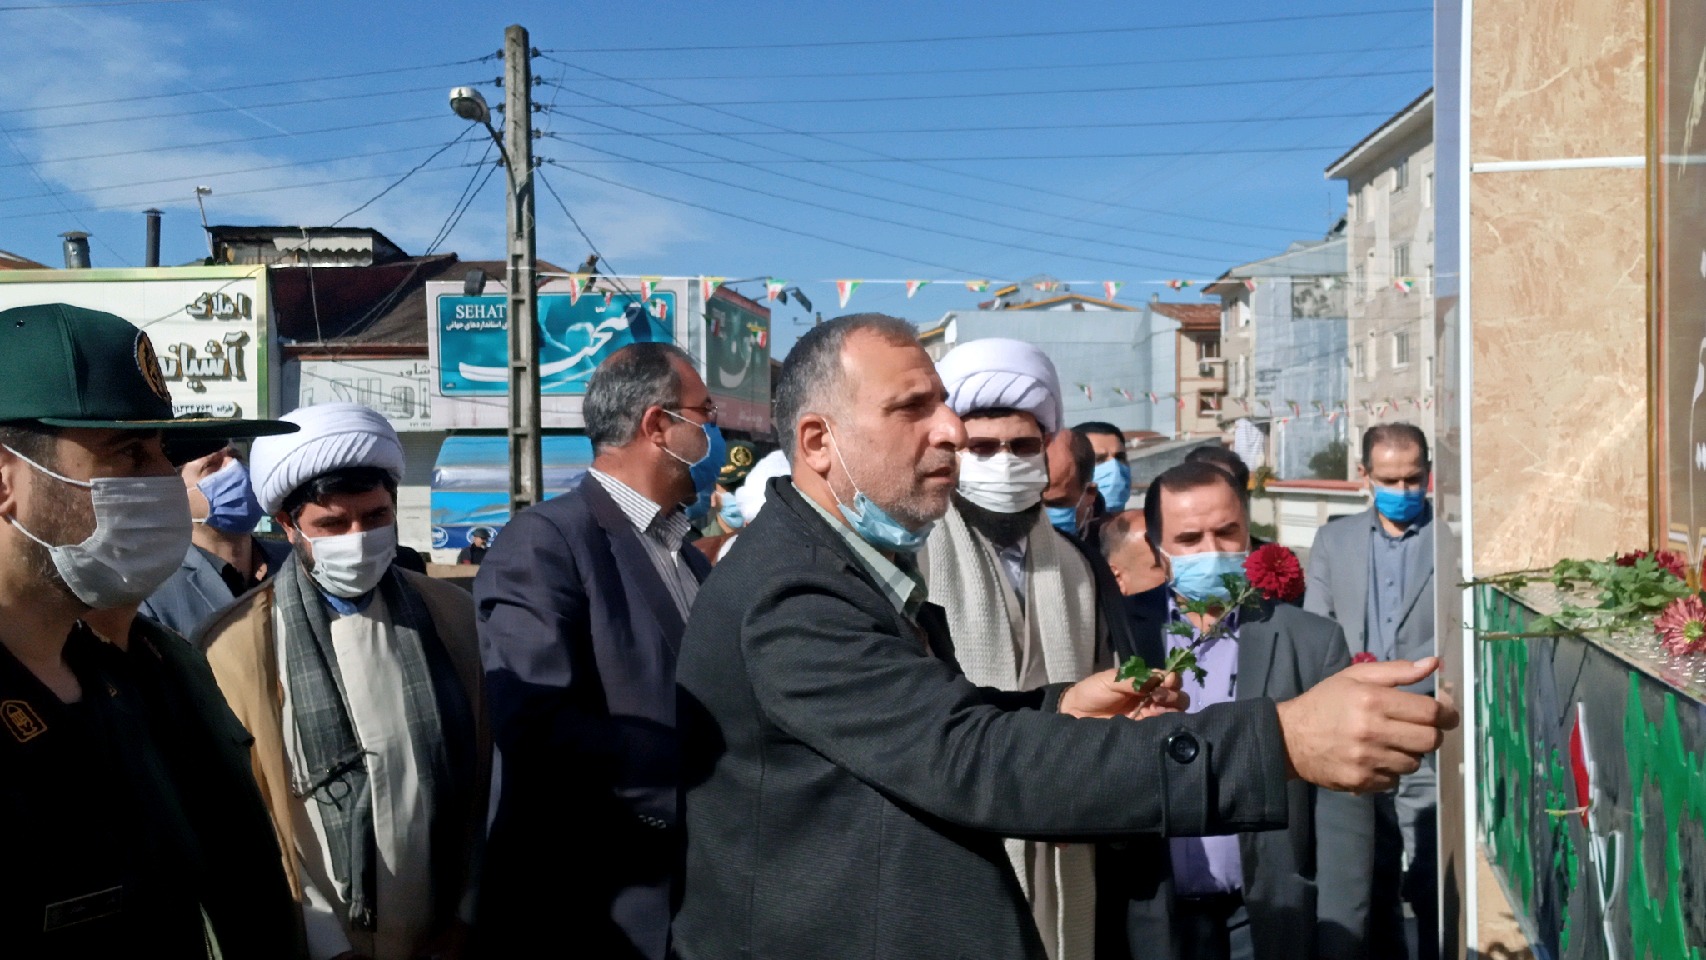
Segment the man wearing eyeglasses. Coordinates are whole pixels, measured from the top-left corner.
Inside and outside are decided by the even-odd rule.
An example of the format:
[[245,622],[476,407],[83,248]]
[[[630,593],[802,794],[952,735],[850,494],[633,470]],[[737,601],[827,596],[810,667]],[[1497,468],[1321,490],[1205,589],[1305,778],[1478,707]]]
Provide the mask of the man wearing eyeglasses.
[[571,490],[514,517],[486,555],[474,588],[492,728],[498,752],[497,808],[489,833],[478,920],[484,950],[491,956],[533,956],[547,943],[572,944],[574,956],[661,960],[669,955],[669,929],[681,844],[676,706],[676,657],[690,607],[710,566],[689,542],[689,507],[708,500],[727,454],[707,388],[685,352],[664,343],[636,343],[614,352],[590,377],[583,407],[586,431],[596,451],[592,467]]
[[[1050,480],[1051,439],[1061,430],[1062,410],[1057,374],[1050,359],[1032,343],[993,337],[962,343],[937,364],[951,410],[962,418],[968,439],[959,456],[959,481],[948,512],[930,535],[920,561],[931,598],[943,607],[965,675],[976,685],[1025,692],[1054,683],[1073,683],[1111,665],[1109,629],[1125,629],[1119,591],[1107,566],[1092,557],[1078,539],[1056,530],[1042,504]],[[1004,844],[1052,960],[1086,960],[1094,954],[1095,877],[1092,847],[1010,839]]]

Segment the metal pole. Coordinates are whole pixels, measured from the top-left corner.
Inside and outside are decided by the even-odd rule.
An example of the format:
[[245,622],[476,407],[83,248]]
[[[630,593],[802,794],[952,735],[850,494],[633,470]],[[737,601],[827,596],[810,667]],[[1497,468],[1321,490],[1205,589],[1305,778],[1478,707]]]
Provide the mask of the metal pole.
[[509,164],[508,245],[506,283],[508,300],[510,499],[511,518],[542,499],[541,405],[538,360],[535,211],[531,122],[532,102],[531,51],[527,29],[515,24],[505,30],[505,147]]

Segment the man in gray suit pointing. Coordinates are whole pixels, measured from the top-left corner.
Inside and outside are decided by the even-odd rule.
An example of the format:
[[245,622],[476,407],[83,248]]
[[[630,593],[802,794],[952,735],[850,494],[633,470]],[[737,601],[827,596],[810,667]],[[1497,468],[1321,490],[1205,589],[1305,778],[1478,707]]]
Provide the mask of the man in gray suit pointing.
[[[1436,645],[1434,603],[1434,534],[1427,494],[1431,468],[1426,437],[1414,424],[1395,423],[1372,426],[1363,437],[1359,475],[1374,501],[1368,510],[1332,521],[1318,531],[1309,559],[1304,609],[1336,620],[1343,628],[1352,655],[1368,654],[1378,660],[1408,660],[1434,655]],[[1427,757],[1418,771],[1403,778],[1394,795],[1378,804],[1390,848],[1393,817],[1402,835],[1405,868],[1401,889],[1417,915],[1419,960],[1437,959],[1437,789],[1433,757]],[[1384,955],[1398,955],[1401,944],[1382,941],[1382,904],[1377,893],[1373,939]],[[1385,907],[1387,927],[1396,927],[1397,902],[1389,897]],[[1431,695],[1435,684],[1431,675],[1407,689]],[[1385,873],[1390,877],[1397,865],[1387,863]],[[1396,859],[1396,849],[1388,849],[1386,859]]]
[[[1293,778],[1338,790],[1377,791],[1409,772],[1457,720],[1453,706],[1392,688],[1421,680],[1436,662],[1353,665],[1285,703],[1263,698],[1214,705],[1194,714],[1152,711],[1143,692],[1104,673],[1019,694],[974,686],[961,671],[943,612],[927,597],[912,556],[948,506],[966,433],[911,325],[895,318],[863,313],[812,327],[791,350],[776,387],[776,426],[793,475],[771,481],[766,507],[700,589],[682,642],[677,669],[687,847],[683,900],[674,921],[674,945],[683,960],[805,960],[822,957],[1042,960],[1048,955],[1002,844],[1003,836],[1071,843],[1145,834],[1204,835],[1285,827]],[[1162,696],[1179,705],[1176,676]]]

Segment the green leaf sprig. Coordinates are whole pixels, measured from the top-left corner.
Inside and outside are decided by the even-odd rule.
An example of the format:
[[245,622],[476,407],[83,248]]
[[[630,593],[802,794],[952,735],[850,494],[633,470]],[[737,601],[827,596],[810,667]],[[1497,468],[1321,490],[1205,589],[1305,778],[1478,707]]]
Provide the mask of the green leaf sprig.
[[1629,565],[1620,565],[1615,557],[1596,561],[1573,559],[1561,560],[1548,569],[1523,571],[1475,579],[1464,586],[1493,585],[1516,593],[1535,581],[1550,582],[1560,593],[1593,599],[1591,604],[1564,602],[1558,612],[1533,620],[1521,634],[1510,634],[1510,638],[1573,635],[1610,635],[1649,630],[1654,619],[1671,603],[1694,592],[1687,582],[1664,568],[1652,556],[1641,556]]
[[1120,666],[1116,674],[1117,680],[1130,680],[1140,684],[1153,675],[1190,672],[1200,685],[1208,674],[1198,663],[1197,650],[1210,641],[1231,635],[1226,616],[1235,610],[1258,612],[1261,608],[1261,594],[1245,577],[1234,574],[1222,574],[1222,581],[1230,597],[1226,600],[1193,600],[1181,597],[1176,599],[1181,613],[1217,617],[1209,630],[1193,638],[1194,630],[1188,622],[1180,620],[1167,624],[1167,634],[1191,639],[1186,645],[1171,650],[1160,668],[1151,668],[1141,656],[1129,656]]

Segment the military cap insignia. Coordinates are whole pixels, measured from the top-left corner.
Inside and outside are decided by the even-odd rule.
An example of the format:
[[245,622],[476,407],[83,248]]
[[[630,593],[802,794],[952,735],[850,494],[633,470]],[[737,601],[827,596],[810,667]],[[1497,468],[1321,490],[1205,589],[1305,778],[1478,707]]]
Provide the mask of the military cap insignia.
[[150,340],[145,332],[138,332],[136,342],[136,358],[139,369],[152,392],[161,399],[170,402],[171,398],[155,352]]

